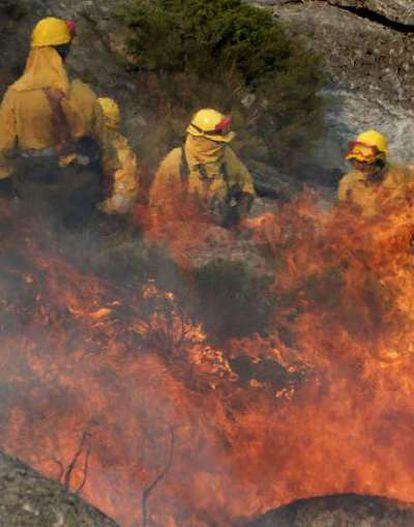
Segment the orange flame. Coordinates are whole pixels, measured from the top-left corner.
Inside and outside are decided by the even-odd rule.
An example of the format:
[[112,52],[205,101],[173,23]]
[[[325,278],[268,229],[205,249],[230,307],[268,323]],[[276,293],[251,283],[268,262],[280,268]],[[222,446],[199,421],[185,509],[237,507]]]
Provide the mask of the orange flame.
[[[215,345],[197,321],[189,320],[175,295],[151,282],[125,288],[84,270],[61,255],[57,242],[34,226],[15,226],[21,234],[6,236],[2,248],[23,258],[19,294],[2,297],[1,380],[4,391],[0,437],[3,447],[82,495],[126,527],[142,525],[144,513],[159,527],[192,527],[240,525],[240,521],[297,498],[344,492],[377,494],[409,501],[414,500],[412,427],[414,417],[413,317],[414,279],[411,240],[414,227],[410,203],[384,207],[382,216],[365,220],[347,206],[322,212],[317,199],[309,195],[299,197],[279,213],[250,222],[248,226],[261,251],[275,258],[276,278],[271,293],[277,296],[277,306],[270,325],[262,334]],[[174,248],[178,256],[189,247],[177,239]],[[184,226],[199,233],[199,225]]]

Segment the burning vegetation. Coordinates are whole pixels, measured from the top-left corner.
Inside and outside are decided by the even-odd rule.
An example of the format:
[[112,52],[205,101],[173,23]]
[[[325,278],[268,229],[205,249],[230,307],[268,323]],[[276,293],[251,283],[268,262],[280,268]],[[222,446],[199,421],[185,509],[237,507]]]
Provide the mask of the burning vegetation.
[[[159,218],[131,188],[131,217],[104,217],[94,209],[87,221],[69,225],[28,211],[13,195],[0,201],[0,391],[0,447],[92,503],[125,527],[240,527],[268,510],[293,501],[323,495],[358,493],[410,501],[413,495],[413,386],[412,345],[413,252],[412,183],[407,183],[407,192],[391,202],[387,186],[378,199],[378,214],[367,217],[349,203],[335,204],[320,193],[307,189],[285,204],[259,203],[249,218],[240,215],[240,221],[226,230],[180,195],[170,217]],[[151,141],[166,148],[195,106],[220,100],[234,113],[236,127],[244,127],[241,150],[259,162],[276,161],[288,170],[318,128],[323,103],[318,93],[322,81],[318,59],[293,44],[265,11],[254,10],[238,0],[207,2],[160,2],[142,2],[121,17],[131,30],[129,66],[138,70],[135,81],[153,93],[158,113]],[[74,26],[58,20],[71,43]],[[215,49],[204,45],[216,35]],[[200,132],[225,132],[216,126]],[[153,175],[151,159],[143,168]],[[229,40],[230,29],[241,38]],[[160,154],[148,143],[147,152]],[[153,41],[163,35],[162,45]]]
[[[272,308],[264,325],[247,336],[205,332],[214,319],[199,311],[196,317],[186,296],[191,289],[206,292],[192,268],[176,266],[168,285],[149,272],[159,266],[165,279],[166,264],[150,253],[139,272],[118,271],[106,254],[95,229],[84,233],[84,239],[68,234],[58,237],[39,220],[21,218],[12,222],[3,211],[1,237],[1,390],[1,442],[5,449],[84,497],[123,525],[186,526],[239,525],[262,512],[299,498],[346,492],[380,495],[407,501],[413,499],[412,454],[413,377],[411,348],[413,280],[411,242],[413,229],[409,202],[384,208],[382,217],[364,219],[346,206],[330,208],[316,195],[307,192],[282,209],[279,214],[255,220],[249,227],[251,236],[272,263],[274,278],[256,300],[256,310],[271,299]],[[145,242],[132,238],[120,251],[134,243],[153,243],[153,237]],[[231,313],[222,312],[224,318],[231,321]]]

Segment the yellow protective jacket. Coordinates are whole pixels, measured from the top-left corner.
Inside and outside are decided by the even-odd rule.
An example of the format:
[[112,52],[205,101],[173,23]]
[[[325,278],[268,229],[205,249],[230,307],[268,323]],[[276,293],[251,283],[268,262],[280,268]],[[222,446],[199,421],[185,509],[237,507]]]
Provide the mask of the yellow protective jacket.
[[83,134],[94,138],[103,146],[104,138],[104,119],[100,105],[98,103],[98,99],[94,91],[86,84],[79,79],[75,79],[70,85],[69,94],[69,101],[81,119]]
[[[50,47],[32,49],[29,56],[23,76],[8,89],[0,106],[0,178],[9,177],[11,169],[6,156],[16,148],[21,151],[40,150],[59,147],[60,137],[56,132],[56,116],[45,90],[52,89],[63,94],[60,106],[72,139],[77,139],[88,134],[88,127],[95,127],[94,109],[89,110],[89,114],[85,118],[86,99],[91,103],[91,91],[84,85],[78,81],[71,85],[61,58],[55,49]],[[88,96],[85,94],[89,90]]]
[[[194,137],[188,136],[185,147],[172,150],[161,163],[157,172],[150,191],[150,205],[155,211],[171,210],[175,202],[179,205],[181,198],[187,195],[197,195],[203,200],[207,200],[215,196],[220,199],[225,199],[228,189],[237,184],[244,193],[255,195],[253,180],[248,170],[230,147],[208,141],[211,145],[210,150],[206,149],[208,145],[202,144],[203,152],[198,152],[194,145],[201,144]],[[201,177],[199,168],[200,164],[208,178],[207,182]],[[186,160],[183,159],[183,149],[185,153]]]
[[130,146],[127,139],[116,130],[109,128],[105,128],[103,136],[103,162],[104,172],[106,179],[112,182],[110,196],[101,205],[101,209],[108,214],[116,213],[121,214],[129,212],[134,204],[139,188],[139,181],[137,156]]
[[338,200],[344,202],[349,202],[360,207],[362,214],[367,217],[373,216],[381,212],[383,206],[387,203],[404,196],[405,189],[407,184],[413,177],[413,172],[409,168],[399,167],[389,167],[386,172],[384,179],[378,183],[369,182],[365,173],[358,171],[353,171],[344,176],[340,182],[338,190]]

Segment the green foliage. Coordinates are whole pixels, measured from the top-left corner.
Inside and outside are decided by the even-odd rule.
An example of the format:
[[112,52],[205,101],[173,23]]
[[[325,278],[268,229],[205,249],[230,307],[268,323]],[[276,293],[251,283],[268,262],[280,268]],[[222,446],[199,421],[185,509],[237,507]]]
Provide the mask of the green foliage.
[[[260,160],[277,162],[285,168],[294,168],[294,160],[300,159],[300,151],[304,155],[313,137],[320,132],[323,102],[318,92],[323,83],[318,58],[304,49],[300,42],[290,40],[281,25],[275,22],[268,11],[251,7],[239,0],[130,0],[122,8],[119,17],[130,29],[129,51],[134,58],[134,67],[141,72],[140,86],[150,92],[151,103],[157,107],[162,129],[153,133],[157,140],[163,139],[171,147],[176,136],[182,137],[187,123],[192,113],[199,108],[211,106],[225,112],[232,111],[236,130],[239,134],[239,147],[247,157],[252,156]],[[156,151],[156,144],[148,144],[149,149]]]

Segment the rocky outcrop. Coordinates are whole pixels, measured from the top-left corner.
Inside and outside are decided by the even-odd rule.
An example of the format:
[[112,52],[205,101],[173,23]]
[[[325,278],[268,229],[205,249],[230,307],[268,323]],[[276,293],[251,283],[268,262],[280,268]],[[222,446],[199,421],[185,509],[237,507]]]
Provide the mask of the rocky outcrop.
[[[414,7],[409,0],[329,0],[329,3],[341,7],[356,9],[357,14],[369,16],[370,13],[377,16],[377,20],[380,22],[382,17],[382,21],[385,25],[389,24],[392,28],[394,22],[400,23],[402,25],[400,29],[404,31],[404,25],[409,26],[414,24]],[[408,26],[406,30],[410,30]],[[398,28],[398,26],[393,27]]]
[[24,464],[0,452],[0,527],[116,527],[115,523],[98,511],[87,505],[78,497],[67,493],[59,484],[43,478]]
[[248,527],[352,527],[412,527],[414,523],[414,506],[406,505],[394,501],[379,498],[354,495],[340,495],[336,496],[325,497],[299,501],[290,505],[269,513],[263,517],[251,523]]
[[308,36],[311,44],[321,56],[333,81],[341,87],[351,89],[373,99],[380,98],[393,104],[399,103],[408,106],[414,94],[414,63],[412,57],[412,47],[414,43],[414,27],[412,33],[402,33],[360,14],[359,8],[352,9],[353,2],[334,0],[333,2],[315,1],[283,6],[275,9],[275,15],[282,21],[289,23],[291,31]]
[[[370,17],[370,15],[380,21],[382,20],[385,25],[389,24],[391,26],[395,23],[407,26],[414,24],[414,7],[409,0],[322,0],[327,4],[348,9],[355,10],[358,15]],[[261,5],[279,7],[289,4],[303,4],[317,1],[319,0],[257,0],[257,4]]]
[[316,164],[332,172],[341,168],[340,158],[349,139],[364,129],[374,127],[379,129],[389,136],[394,160],[403,162],[414,160],[414,116],[412,103],[414,96],[414,62],[412,50],[414,45],[414,6],[410,0],[258,0],[254,4],[272,8],[276,18],[288,25],[288,30],[305,39],[314,50],[321,56],[330,79],[330,85],[326,93],[329,99],[328,129],[316,153]]

